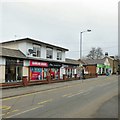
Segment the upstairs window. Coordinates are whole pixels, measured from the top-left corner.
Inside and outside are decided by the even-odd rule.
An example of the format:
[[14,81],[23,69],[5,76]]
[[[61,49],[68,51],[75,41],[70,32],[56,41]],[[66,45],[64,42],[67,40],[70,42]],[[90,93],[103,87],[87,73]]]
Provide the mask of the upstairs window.
[[59,51],[58,49],[57,54],[57,60],[62,60],[62,51]]
[[39,45],[34,44],[33,47],[33,53],[34,51],[33,56],[40,57],[41,57],[41,46]]
[[53,57],[53,49],[51,48],[46,48],[46,58],[52,59]]

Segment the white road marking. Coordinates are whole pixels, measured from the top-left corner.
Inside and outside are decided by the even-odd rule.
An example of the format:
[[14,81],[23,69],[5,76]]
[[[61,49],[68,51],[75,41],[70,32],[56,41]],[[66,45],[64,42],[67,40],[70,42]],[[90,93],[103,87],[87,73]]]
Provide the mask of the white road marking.
[[26,110],[22,112],[20,112],[16,114],[6,117],[6,118],[10,118],[24,113],[37,109],[43,107],[45,105],[42,105],[35,107],[28,110]]
[[73,93],[70,93],[62,95],[62,97],[65,97],[71,95]]
[[69,98],[80,94],[84,92],[82,90],[81,92],[74,94],[73,94],[69,96],[66,96]]
[[38,103],[38,104],[42,104],[53,101],[53,99],[48,99],[50,100],[46,100]]

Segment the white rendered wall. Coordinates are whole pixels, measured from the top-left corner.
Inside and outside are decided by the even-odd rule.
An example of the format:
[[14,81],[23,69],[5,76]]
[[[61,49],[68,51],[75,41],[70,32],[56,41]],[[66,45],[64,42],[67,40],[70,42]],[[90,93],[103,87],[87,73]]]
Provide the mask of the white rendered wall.
[[41,46],[41,58],[46,59],[46,46]]
[[[3,44],[3,46],[7,48],[19,50],[24,54],[25,54],[26,56],[33,57],[32,55],[28,55],[28,49],[33,49],[33,44],[25,41],[21,41],[23,42],[15,42]],[[41,44],[41,58],[46,59],[46,46]],[[55,48],[53,48],[53,59],[51,60],[57,60],[57,49]],[[65,51],[62,51],[62,60],[58,60],[61,61],[65,61]],[[36,58],[35,56],[34,58]]]
[[65,61],[65,51],[63,51],[62,54],[62,61]]
[[57,50],[55,49],[53,49],[53,60],[57,60]]
[[28,67],[24,66],[23,69],[23,76],[27,76],[28,78],[29,74],[29,70]]
[[0,65],[0,83],[5,83],[5,65]]
[[2,57],[0,57],[0,65],[5,65],[6,63],[6,59]]
[[4,83],[5,81],[5,69],[6,59],[2,57],[0,57],[0,83]]

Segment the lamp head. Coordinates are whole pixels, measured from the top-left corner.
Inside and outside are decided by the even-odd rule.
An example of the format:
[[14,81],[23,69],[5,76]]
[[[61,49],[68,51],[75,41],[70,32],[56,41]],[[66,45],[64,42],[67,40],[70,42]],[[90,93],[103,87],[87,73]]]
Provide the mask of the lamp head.
[[88,29],[87,32],[91,32],[92,31]]

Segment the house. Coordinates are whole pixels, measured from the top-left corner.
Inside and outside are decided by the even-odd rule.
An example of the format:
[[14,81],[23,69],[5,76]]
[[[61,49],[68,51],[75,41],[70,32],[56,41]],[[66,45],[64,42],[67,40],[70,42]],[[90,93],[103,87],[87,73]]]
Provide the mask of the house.
[[119,60],[117,59],[113,56],[107,56],[103,58],[106,62],[108,62],[111,68],[111,72],[112,74],[116,74],[118,69]]
[[84,69],[84,72],[85,76],[83,77],[88,78],[93,78],[97,77],[97,73],[96,75],[97,71],[96,72],[97,68],[96,70],[97,64],[85,64],[83,65]]
[[104,75],[109,72],[111,74],[116,74],[118,69],[118,60],[115,59],[115,58],[107,56],[106,56],[102,59],[90,59],[82,60],[86,63],[84,64],[97,64],[97,74],[100,75]]
[[18,82],[22,81],[22,77],[24,76],[27,77],[28,82],[35,81],[46,81],[47,79],[48,74],[49,74],[51,78],[49,79],[54,80],[58,80],[63,79],[63,75],[67,72],[69,72],[70,70],[69,68],[71,67],[71,72],[73,74],[69,77],[72,78],[73,78],[76,73],[76,70],[77,64],[68,62],[66,62],[65,58],[65,54],[68,49],[54,45],[46,43],[41,41],[28,38],[24,38],[22,39],[14,40],[3,42],[1,43],[2,49],[1,47],[0,58],[0,66],[3,73],[1,79],[0,83],[13,82]]

